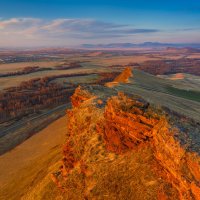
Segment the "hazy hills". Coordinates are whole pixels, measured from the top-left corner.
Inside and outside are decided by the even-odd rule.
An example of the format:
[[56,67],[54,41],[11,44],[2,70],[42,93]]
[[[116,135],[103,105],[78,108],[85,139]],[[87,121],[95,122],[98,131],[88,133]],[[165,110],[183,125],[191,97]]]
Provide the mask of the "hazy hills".
[[165,48],[167,47],[182,48],[188,47],[193,48],[200,48],[200,44],[184,44],[168,43],[150,42],[145,42],[143,43],[136,44],[134,43],[119,43],[101,44],[83,44],[82,47],[85,48],[99,49],[103,48],[107,49],[112,48],[145,48]]

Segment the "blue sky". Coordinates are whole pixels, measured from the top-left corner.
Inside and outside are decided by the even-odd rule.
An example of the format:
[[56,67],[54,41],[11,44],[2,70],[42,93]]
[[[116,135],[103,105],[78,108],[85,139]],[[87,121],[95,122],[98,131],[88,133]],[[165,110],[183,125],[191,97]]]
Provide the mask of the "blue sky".
[[168,42],[177,43],[200,43],[200,0],[170,0],[166,1],[158,0],[98,0],[0,0],[0,46],[54,46],[69,45],[67,46],[79,45],[83,43],[102,43],[127,42],[138,43],[148,41]]

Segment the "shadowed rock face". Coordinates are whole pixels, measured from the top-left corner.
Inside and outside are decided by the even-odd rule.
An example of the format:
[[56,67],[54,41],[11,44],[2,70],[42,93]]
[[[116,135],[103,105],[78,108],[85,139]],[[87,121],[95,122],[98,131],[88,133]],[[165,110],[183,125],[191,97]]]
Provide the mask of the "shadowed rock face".
[[67,199],[159,199],[200,200],[200,158],[196,154],[187,152],[180,146],[179,142],[175,140],[174,135],[180,134],[180,130],[170,125],[163,112],[156,110],[148,103],[137,97],[130,98],[120,92],[117,96],[111,96],[104,105],[101,97],[79,87],[71,98],[73,106],[73,109],[67,111],[68,115],[68,128],[67,139],[63,149],[63,155],[62,164],[58,172],[52,175],[52,179],[62,191],[62,198]]

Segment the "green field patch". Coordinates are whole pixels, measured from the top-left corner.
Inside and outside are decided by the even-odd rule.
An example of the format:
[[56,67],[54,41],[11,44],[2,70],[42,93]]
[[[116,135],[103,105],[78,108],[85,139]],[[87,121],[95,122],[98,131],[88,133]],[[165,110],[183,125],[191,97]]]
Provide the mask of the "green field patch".
[[186,90],[179,89],[174,87],[169,86],[167,87],[166,88],[167,92],[175,96],[181,97],[187,99],[195,101],[200,102],[200,92],[196,91]]

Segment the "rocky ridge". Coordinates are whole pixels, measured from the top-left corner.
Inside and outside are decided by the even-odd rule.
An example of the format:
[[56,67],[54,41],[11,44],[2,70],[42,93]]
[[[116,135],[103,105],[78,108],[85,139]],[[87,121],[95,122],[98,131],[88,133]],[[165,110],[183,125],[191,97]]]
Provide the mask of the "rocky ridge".
[[91,88],[84,88],[78,87],[71,99],[73,107],[67,111],[68,117],[68,125],[67,138],[63,150],[63,158],[59,170],[51,175],[53,180],[60,190],[60,199],[67,199],[146,199],[179,199],[181,200],[200,199],[200,158],[197,154],[186,151],[175,138],[175,135],[181,134],[181,130],[175,127],[170,124],[168,118],[162,110],[157,110],[147,102],[137,96],[132,95],[131,97],[121,93],[116,94],[113,90],[104,88],[104,92],[99,93]]

